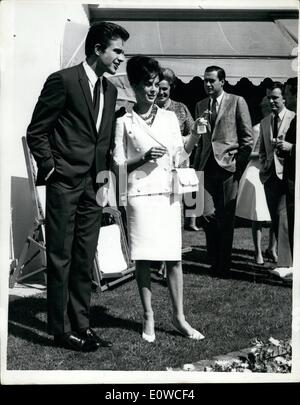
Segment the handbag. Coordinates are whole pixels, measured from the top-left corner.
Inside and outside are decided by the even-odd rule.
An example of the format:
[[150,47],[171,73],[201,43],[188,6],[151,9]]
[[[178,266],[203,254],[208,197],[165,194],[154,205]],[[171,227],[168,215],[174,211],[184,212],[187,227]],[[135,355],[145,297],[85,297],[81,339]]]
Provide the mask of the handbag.
[[173,189],[173,193],[177,194],[181,194],[193,192],[199,190],[199,180],[195,170],[192,168],[174,168],[172,171]]

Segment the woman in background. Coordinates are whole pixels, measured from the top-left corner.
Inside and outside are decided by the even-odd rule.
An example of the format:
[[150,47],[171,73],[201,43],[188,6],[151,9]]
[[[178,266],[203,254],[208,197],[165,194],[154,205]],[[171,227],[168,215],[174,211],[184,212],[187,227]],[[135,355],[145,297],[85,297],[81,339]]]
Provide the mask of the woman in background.
[[[247,166],[240,181],[239,191],[237,199],[236,216],[247,219],[252,221],[252,234],[255,251],[255,263],[262,266],[264,263],[263,255],[261,246],[262,232],[262,228],[263,222],[271,220],[266,200],[264,188],[259,177],[260,164],[259,159],[259,149],[260,139],[259,137],[260,127],[259,123],[253,127],[253,136],[254,140],[252,152],[250,156],[250,161]],[[271,223],[269,234],[269,245],[265,253],[266,257],[274,262],[277,262],[276,246],[277,246],[275,235]],[[263,118],[272,112],[268,100],[265,96],[260,105]]]
[[119,167],[119,172],[128,174],[127,189],[127,218],[129,243],[131,258],[136,264],[136,279],[143,309],[143,321],[142,338],[148,342],[155,341],[154,317],[152,303],[150,268],[150,261],[166,261],[168,287],[171,298],[173,312],[172,321],[173,326],[179,333],[188,338],[196,340],[200,340],[205,337],[185,320],[183,305],[183,280],[181,260],[182,237],[181,232],[181,197],[172,193],[172,169],[188,158],[198,140],[197,134],[193,132],[184,147],[178,122],[175,113],[159,108],[154,102],[159,90],[159,83],[162,79],[160,66],[155,59],[145,56],[134,56],[127,62],[127,75],[136,97],[136,102],[132,111],[117,119],[113,157],[114,163]]
[[[162,68],[162,74],[163,78],[159,84],[159,91],[155,103],[161,108],[174,112],[178,118],[181,134],[183,138],[183,143],[185,143],[192,132],[194,121],[186,105],[180,102],[175,101],[170,98],[170,93],[175,84],[176,77],[174,72],[169,68]],[[187,226],[186,226],[188,230],[199,231],[199,229],[196,224],[196,217],[192,216],[188,222]],[[192,166],[192,156],[190,160],[190,163],[188,159],[184,162],[184,167]]]

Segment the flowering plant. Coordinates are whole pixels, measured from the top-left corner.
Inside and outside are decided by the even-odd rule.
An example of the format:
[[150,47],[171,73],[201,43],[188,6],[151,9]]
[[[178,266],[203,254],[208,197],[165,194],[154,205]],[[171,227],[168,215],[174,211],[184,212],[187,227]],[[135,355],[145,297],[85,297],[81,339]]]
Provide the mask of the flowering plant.
[[250,343],[255,344],[250,351],[243,356],[239,356],[239,359],[225,360],[216,360],[212,365],[205,367],[204,371],[225,372],[246,372],[275,373],[290,373],[292,364],[292,347],[290,341],[284,341],[275,339],[271,337],[266,343],[256,338]]
[[201,116],[199,118],[199,122],[202,123],[206,124],[209,120],[209,116],[211,115],[211,111],[207,110],[205,110]]
[[206,109],[201,116],[202,117],[208,119],[211,114],[211,111],[207,109]]

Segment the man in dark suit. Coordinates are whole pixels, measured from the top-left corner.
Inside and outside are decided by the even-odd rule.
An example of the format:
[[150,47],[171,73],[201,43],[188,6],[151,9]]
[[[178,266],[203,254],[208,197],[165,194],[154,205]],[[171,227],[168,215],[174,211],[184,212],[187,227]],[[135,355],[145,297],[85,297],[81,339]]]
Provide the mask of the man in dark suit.
[[90,328],[89,319],[92,282],[92,267],[96,249],[101,221],[102,208],[96,203],[96,193],[100,185],[96,183],[97,174],[108,169],[117,94],[116,88],[102,75],[106,72],[113,75],[124,60],[124,42],[130,36],[125,29],[113,23],[101,22],[91,26],[87,35],[85,43],[86,60],[79,65],[53,73],[48,77],[34,110],[31,122],[27,131],[27,143],[38,165],[37,185],[46,184],[46,225],[48,321],[49,333],[54,335],[54,344],[77,351],[95,351],[101,346],[111,346],[111,343],[103,340]]
[[204,185],[209,201],[213,201],[214,211],[207,215],[203,223],[203,227],[206,234],[207,250],[214,272],[226,276],[230,267],[231,256],[234,228],[234,222],[236,202],[239,180],[247,164],[248,157],[252,149],[253,140],[251,120],[247,104],[242,97],[224,92],[223,88],[225,81],[225,71],[217,66],[211,66],[206,68],[204,76],[204,88],[209,97],[197,103],[195,112],[196,118],[207,118],[209,123],[206,132],[201,136],[195,156],[194,166],[196,170],[204,171]]
[[293,254],[294,217],[295,201],[295,174],[296,170],[295,166],[296,144],[296,123],[297,119],[296,115],[297,107],[297,77],[287,79],[284,90],[284,95],[286,106],[289,110],[295,112],[295,115],[286,134],[285,139],[278,142],[277,145],[278,154],[284,158],[283,178],[285,185],[287,210],[289,233],[289,238],[292,256]]
[[[283,188],[286,198],[286,207],[288,223],[289,242],[292,256],[293,256],[294,236],[294,222],[295,200],[295,172],[296,170],[295,165],[296,143],[296,124],[297,118],[294,114],[284,139],[279,140],[276,145],[276,151],[278,156],[284,159],[283,162]],[[296,114],[297,108],[297,77],[295,77],[287,80],[284,87],[283,96],[285,100],[285,106]],[[275,274],[277,273],[280,277],[287,278],[292,276],[292,267],[285,269],[274,269]]]
[[284,164],[283,160],[279,155],[277,151],[278,147],[285,139],[287,132],[294,117],[295,113],[289,110],[285,106],[285,101],[283,95],[283,85],[279,82],[274,82],[268,96],[272,112],[261,121],[260,130],[261,141],[260,146],[259,156],[261,164],[260,174],[260,178],[264,186],[268,206],[276,238],[278,239],[279,219],[278,208],[283,195],[285,194],[285,189],[283,181],[283,170]]

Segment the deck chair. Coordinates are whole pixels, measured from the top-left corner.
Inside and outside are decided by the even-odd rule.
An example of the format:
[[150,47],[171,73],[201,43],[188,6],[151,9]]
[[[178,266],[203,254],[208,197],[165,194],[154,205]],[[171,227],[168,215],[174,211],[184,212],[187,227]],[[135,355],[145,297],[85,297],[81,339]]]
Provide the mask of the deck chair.
[[[46,258],[45,235],[44,225],[45,221],[43,209],[35,184],[36,174],[35,167],[32,156],[27,145],[26,138],[22,136],[22,141],[28,177],[29,187],[32,201],[33,211],[33,219],[26,238],[24,245],[18,258],[15,258],[12,262],[10,270],[9,288],[13,288],[16,282],[23,282],[35,274],[40,272],[44,272],[44,278],[46,282]],[[24,272],[25,268],[29,266],[38,255],[40,255],[39,265],[37,269],[35,265],[32,270]]]
[[94,261],[93,272],[94,286],[97,291],[103,291],[129,279],[134,277],[135,268],[129,257],[129,251],[125,232],[120,211],[116,209],[108,207],[103,208],[103,218],[99,236],[97,250]]
[[[93,270],[93,283],[96,291],[104,291],[109,288],[134,276],[134,266],[130,261],[126,235],[122,221],[121,213],[116,209],[107,207],[103,209],[103,219],[99,237],[97,250],[94,261]],[[26,138],[23,136],[22,141],[27,170],[34,215],[33,222],[30,228],[25,242],[20,254],[19,258],[12,261],[9,287],[12,289],[16,282],[23,282],[28,278],[37,273],[42,272],[46,275],[46,256],[45,233],[44,227],[45,223],[45,219],[43,210],[39,195],[35,185],[36,173],[34,161],[26,142]],[[26,265],[32,262],[40,253],[42,261],[41,266],[23,274]],[[34,255],[29,256],[32,245],[36,247]]]

